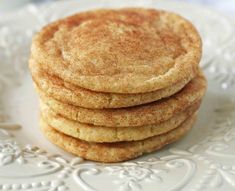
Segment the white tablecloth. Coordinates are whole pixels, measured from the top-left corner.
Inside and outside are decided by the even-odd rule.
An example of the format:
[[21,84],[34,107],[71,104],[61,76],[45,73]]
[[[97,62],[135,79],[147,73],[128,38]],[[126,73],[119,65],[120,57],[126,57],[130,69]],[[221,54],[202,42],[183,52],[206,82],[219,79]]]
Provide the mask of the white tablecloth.
[[[182,1],[197,4],[205,5],[217,10],[218,11],[223,13],[224,14],[234,18],[235,20],[235,0],[171,0],[174,1]],[[49,2],[53,1],[57,1],[55,0],[0,0],[0,14],[12,11],[17,11],[15,10],[19,9],[28,3],[37,3],[37,4]],[[145,2],[148,1],[159,1],[157,0],[145,0]],[[79,3],[79,0],[75,0],[73,1],[78,1]],[[144,0],[139,0],[141,1],[143,1]],[[139,1],[138,0],[134,0],[137,1]],[[111,1],[113,0],[109,0]]]

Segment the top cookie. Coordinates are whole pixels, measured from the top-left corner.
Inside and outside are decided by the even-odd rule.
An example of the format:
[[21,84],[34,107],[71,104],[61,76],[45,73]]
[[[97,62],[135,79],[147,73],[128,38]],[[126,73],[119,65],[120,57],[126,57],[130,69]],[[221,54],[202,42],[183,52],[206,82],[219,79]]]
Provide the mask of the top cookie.
[[66,81],[84,88],[101,92],[126,93],[140,93],[153,91],[168,87],[177,82],[187,79],[189,80],[196,76],[198,64],[201,57],[201,40],[199,35],[191,23],[180,16],[169,12],[151,9],[131,8],[126,9],[110,10],[103,9],[85,12],[77,14],[50,24],[43,28],[34,38],[31,50],[33,56],[49,74],[56,75]]

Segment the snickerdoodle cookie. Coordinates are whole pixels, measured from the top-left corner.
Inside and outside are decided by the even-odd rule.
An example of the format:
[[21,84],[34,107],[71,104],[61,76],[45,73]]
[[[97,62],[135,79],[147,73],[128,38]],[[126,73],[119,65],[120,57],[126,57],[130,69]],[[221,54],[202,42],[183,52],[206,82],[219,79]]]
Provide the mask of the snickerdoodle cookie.
[[189,21],[178,15],[170,12],[160,10],[139,8],[126,8],[122,9],[103,9],[84,12],[59,20],[48,25],[41,30],[33,39],[31,51],[33,58],[40,63],[40,66],[50,74],[55,75],[66,81],[84,88],[100,92],[125,93],[141,93],[153,91],[168,87],[174,84],[184,80],[188,81],[196,76],[198,64],[201,57],[201,39],[198,33],[194,27]]

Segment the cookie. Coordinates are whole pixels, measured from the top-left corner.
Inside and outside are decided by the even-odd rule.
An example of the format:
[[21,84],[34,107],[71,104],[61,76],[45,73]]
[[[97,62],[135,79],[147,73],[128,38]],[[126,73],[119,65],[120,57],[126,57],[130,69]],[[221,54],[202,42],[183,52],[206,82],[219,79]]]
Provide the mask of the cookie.
[[50,74],[57,76],[65,81],[87,89],[100,92],[123,93],[142,93],[154,91],[172,86],[174,84],[184,81],[189,81],[196,76],[199,62],[201,58],[202,45],[200,36],[194,27],[189,21],[178,15],[170,12],[152,9],[138,8],[126,8],[124,9],[103,9],[84,12],[56,21],[46,26],[34,37],[31,49],[31,56],[38,62],[42,68]]
[[200,101],[187,108],[186,110],[175,115],[170,119],[159,124],[143,126],[135,127],[114,127],[96,126],[82,123],[72,120],[66,118],[50,110],[48,106],[44,104],[40,104],[41,112],[41,116],[46,123],[57,130],[65,134],[85,141],[92,142],[111,142],[130,141],[146,139],[146,138],[154,136],[165,133],[174,129],[177,127],[190,116],[197,111],[200,105]]
[[50,141],[54,144],[60,147],[66,151],[86,159],[95,161],[104,162],[119,162],[128,160],[133,159],[144,154],[145,153],[149,153],[160,149],[168,144],[176,141],[181,138],[191,129],[193,125],[195,120],[195,116],[188,118],[185,122],[175,129],[164,134],[158,135],[144,140],[136,141],[125,142],[111,143],[95,143],[83,141],[61,133],[48,125],[45,121],[41,120],[41,129],[43,133],[47,138]]
[[128,94],[108,93],[96,92],[86,89],[80,87],[67,82],[57,76],[48,74],[48,73],[40,68],[38,63],[34,60],[30,58],[29,64],[30,62],[30,68],[33,80],[37,87],[47,94],[47,95],[56,99],[62,102],[65,102],[72,105],[93,109],[114,108],[128,107],[132,106],[139,105],[151,102],[158,100],[162,98],[168,97],[174,94],[183,88],[188,82],[187,80],[183,80],[174,84],[169,87],[151,92],[134,94]]
[[99,126],[122,127],[129,126],[137,126],[150,125],[160,123],[169,119],[176,114],[184,110],[188,107],[202,98],[205,92],[206,86],[206,81],[204,76],[200,75],[188,83],[181,91],[174,95],[168,98],[162,99],[158,101],[143,105],[125,108],[115,109],[90,109],[79,107],[74,106],[69,104],[58,101],[50,97],[45,95],[42,91],[38,90],[41,100],[57,113],[67,118],[84,123],[91,124]]

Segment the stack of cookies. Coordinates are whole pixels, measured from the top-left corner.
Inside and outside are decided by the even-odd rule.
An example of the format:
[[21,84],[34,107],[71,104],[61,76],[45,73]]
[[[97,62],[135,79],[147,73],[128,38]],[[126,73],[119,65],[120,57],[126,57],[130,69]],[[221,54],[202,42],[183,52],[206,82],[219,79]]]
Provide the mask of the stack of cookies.
[[40,124],[42,131],[50,141],[67,151],[84,158],[91,160],[105,162],[115,162],[128,160],[159,149],[166,145],[179,139],[189,131],[195,122],[196,115],[206,88],[206,81],[198,65],[201,57],[201,38],[191,23],[180,16],[169,12],[150,9],[132,8],[114,10],[97,10],[80,13],[47,25],[33,39],[29,64],[35,87],[40,96],[40,103],[41,115]]

